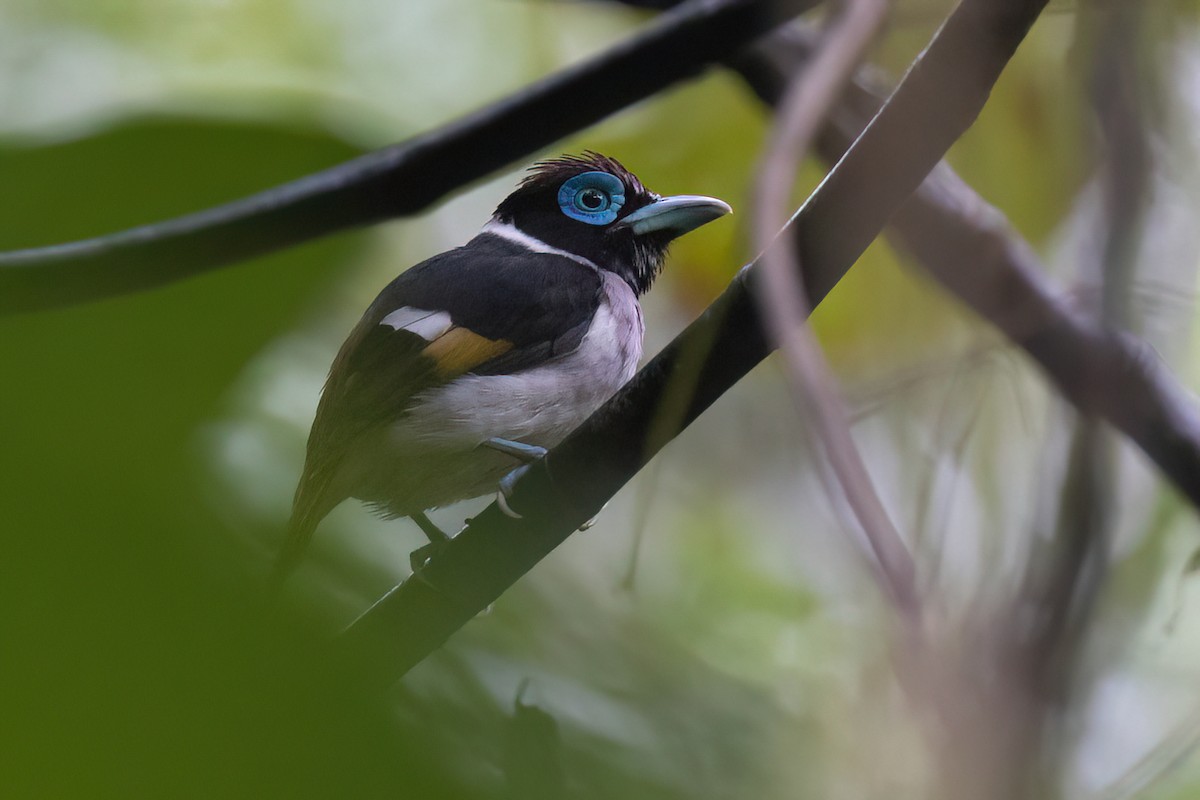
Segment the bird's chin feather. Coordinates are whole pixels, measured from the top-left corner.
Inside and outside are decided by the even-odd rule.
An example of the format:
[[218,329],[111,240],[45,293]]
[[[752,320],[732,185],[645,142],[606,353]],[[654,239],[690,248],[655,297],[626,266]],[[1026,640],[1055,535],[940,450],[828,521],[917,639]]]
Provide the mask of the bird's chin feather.
[[623,265],[615,271],[626,281],[638,296],[645,294],[662,271],[665,263],[668,241],[657,241],[657,237],[649,236],[645,237],[635,236],[631,245],[632,259],[627,265]]

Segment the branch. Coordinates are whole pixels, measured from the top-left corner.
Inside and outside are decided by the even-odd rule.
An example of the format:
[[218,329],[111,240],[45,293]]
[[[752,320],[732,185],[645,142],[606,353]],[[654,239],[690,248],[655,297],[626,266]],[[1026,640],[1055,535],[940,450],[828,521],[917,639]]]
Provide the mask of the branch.
[[801,413],[810,417],[837,480],[875,558],[875,573],[887,595],[912,629],[917,627],[920,608],[912,556],[883,504],[850,432],[850,415],[836,380],[811,329],[805,322],[812,310],[801,280],[801,268],[793,239],[784,236],[772,247],[775,232],[785,223],[782,214],[801,164],[820,127],[881,28],[890,6],[887,0],[848,0],[844,12],[830,27],[810,62],[793,76],[777,107],[777,120],[758,171],[752,215],[755,246],[763,252],[759,300],[773,342],[779,345],[792,396]]
[[[752,299],[759,269],[752,263],[697,320],[651,361],[624,389],[525,475],[516,486],[511,505],[527,514],[524,520],[506,518],[494,504],[473,520],[431,563],[376,603],[339,639],[339,656],[357,661],[364,678],[388,686],[434,650],[585,522],[673,437],[771,352]],[[783,235],[795,237],[805,269],[803,280],[810,300],[818,304],[873,240],[889,218],[980,113],[993,84],[1045,4],[1045,0],[963,0],[878,115],[786,227]],[[673,426],[667,430],[660,422],[660,406],[673,399],[678,385],[686,385]]]
[[787,19],[816,5],[819,0],[692,0],[664,14],[645,31],[576,66],[570,67],[490,106],[416,138],[237,201],[178,218],[87,240],[0,254],[0,313],[45,309],[152,288],[343,230],[420,212],[458,188],[513,163],[672,84],[700,73],[702,68],[725,57]]
[[[939,165],[890,221],[890,232],[931,277],[1029,354],[1068,401],[1084,415],[1102,418],[1131,438],[1196,509],[1200,509],[1200,409],[1151,348],[1133,336],[1108,329],[1071,306],[1043,276],[1047,273],[1033,249],[1004,218],[944,163]],[[812,33],[789,27],[732,63],[765,102],[778,103],[788,75],[808,61],[815,43]],[[878,109],[881,101],[867,82],[860,77],[818,142],[818,152],[830,164],[838,161]]]

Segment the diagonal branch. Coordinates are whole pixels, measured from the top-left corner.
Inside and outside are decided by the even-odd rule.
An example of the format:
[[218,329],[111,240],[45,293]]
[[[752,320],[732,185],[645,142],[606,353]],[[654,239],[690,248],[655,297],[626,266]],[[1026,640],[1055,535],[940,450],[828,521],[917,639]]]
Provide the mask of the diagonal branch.
[[[432,563],[377,602],[339,640],[339,656],[359,661],[365,679],[388,686],[433,651],[585,522],[672,438],[771,352],[753,301],[759,269],[752,263],[697,320],[645,367],[632,382],[517,483],[512,503],[527,518],[510,520],[493,505],[473,520]],[[950,17],[877,116],[791,221],[782,235],[795,237],[805,269],[803,279],[810,300],[818,304],[883,228],[884,224],[979,114],[996,80],[1047,0],[965,0]],[[675,428],[652,438],[659,408],[679,373],[695,364],[696,376]]]
[[578,65],[563,70],[511,96],[434,131],[232,203],[163,222],[67,244],[0,253],[0,313],[45,309],[152,288],[346,229],[420,212],[460,187],[515,162],[670,85],[699,73],[705,66],[726,57],[785,20],[816,5],[819,0],[692,0],[662,15],[643,32]]
[[[1149,346],[1132,336],[1108,329],[1075,308],[1045,278],[1046,271],[1031,246],[1011,227],[1006,218],[943,163],[938,166],[890,221],[890,233],[939,284],[1026,351],[1069,402],[1084,414],[1103,418],[1132,439],[1194,507],[1200,510],[1200,407]],[[762,99],[771,104],[778,102],[789,75],[809,60],[816,41],[811,32],[791,26],[758,45],[732,63]],[[860,77],[816,144],[824,160],[837,163],[882,103],[874,89]]]

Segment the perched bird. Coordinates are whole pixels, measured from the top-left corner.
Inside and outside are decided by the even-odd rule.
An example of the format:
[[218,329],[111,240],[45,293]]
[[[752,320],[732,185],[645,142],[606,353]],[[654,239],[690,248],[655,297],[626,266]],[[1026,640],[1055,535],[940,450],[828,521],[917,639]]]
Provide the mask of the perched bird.
[[354,496],[389,518],[409,516],[422,528],[434,549],[448,538],[425,517],[426,510],[498,490],[502,509],[517,471],[560,441],[632,377],[642,354],[644,323],[638,299],[660,273],[671,240],[732,210],[722,200],[700,196],[660,197],[614,159],[589,152],[538,162],[515,191],[503,201],[479,234],[465,245],[433,257],[402,273],[379,294],[345,341],[331,367],[308,440],[307,454],[276,576],[286,575],[297,563],[319,522],[340,502]]

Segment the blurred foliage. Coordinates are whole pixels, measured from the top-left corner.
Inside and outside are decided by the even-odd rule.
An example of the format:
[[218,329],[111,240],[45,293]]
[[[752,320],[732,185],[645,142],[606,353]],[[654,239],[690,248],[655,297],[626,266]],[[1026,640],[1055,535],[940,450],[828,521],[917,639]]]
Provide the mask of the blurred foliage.
[[[608,511],[382,699],[357,688],[353,665],[327,662],[335,633],[399,577],[420,534],[404,523],[382,523],[349,503],[328,519],[283,608],[266,605],[261,580],[282,527],[324,369],[360,310],[397,270],[468,238],[518,178],[514,171],[469,190],[426,217],[334,238],[150,293],[55,312],[0,319],[0,789],[2,797],[388,797],[755,798],[921,796],[928,779],[915,723],[890,671],[887,617],[841,510],[830,498],[773,365],[761,367],[666,452]],[[0,0],[0,247],[8,249],[91,235],[204,207],[304,174],[445,121],[618,39],[647,16],[601,3],[349,0]],[[923,576],[950,619],[1004,590],[1053,511],[1065,416],[1034,372],[878,242],[815,315],[817,327],[860,415],[856,432],[894,517],[916,543]],[[1183,568],[1196,546],[1194,514],[1161,491],[1142,462],[1124,451],[1118,564],[1102,613],[1069,784],[1085,794],[1113,780],[1193,711],[1200,594]],[[1056,4],[1001,82],[979,123],[951,154],[954,165],[1044,253],[1066,286],[1078,273],[1096,200],[1088,186],[1094,153],[1069,4]],[[732,76],[715,73],[646,102],[561,145],[616,154],[658,191],[713,193],[743,210],[768,118]],[[1172,160],[1142,285],[1147,337],[1167,356],[1183,364],[1195,336],[1194,149],[1165,128],[1162,148]],[[749,257],[744,214],[681,240],[662,284],[648,299],[651,352],[699,311]],[[898,76],[951,4],[903,2],[878,61]],[[1195,10],[1180,2],[1159,55],[1196,63]],[[1171,110],[1178,131],[1194,132],[1195,87],[1181,67]],[[1200,775],[1193,763],[1154,797],[1193,797]],[[813,164],[800,176],[799,199],[821,178]],[[437,513],[452,528],[471,507]]]

